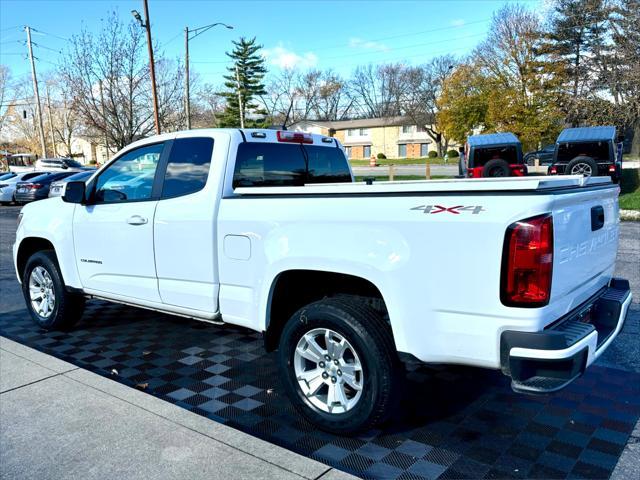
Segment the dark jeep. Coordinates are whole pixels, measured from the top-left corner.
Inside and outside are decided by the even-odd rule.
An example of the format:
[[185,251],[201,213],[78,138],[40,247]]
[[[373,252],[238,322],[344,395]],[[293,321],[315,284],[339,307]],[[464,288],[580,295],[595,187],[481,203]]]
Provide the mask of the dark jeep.
[[523,161],[522,146],[517,136],[508,132],[468,136],[466,147],[467,153],[467,176],[471,178],[490,177],[527,176],[527,168]]
[[613,125],[592,127],[568,128],[562,131],[557,139],[552,163],[548,170],[549,175],[561,174],[570,175],[599,176],[610,176],[615,183],[619,180],[621,171],[621,158],[619,158],[616,142],[616,129]]

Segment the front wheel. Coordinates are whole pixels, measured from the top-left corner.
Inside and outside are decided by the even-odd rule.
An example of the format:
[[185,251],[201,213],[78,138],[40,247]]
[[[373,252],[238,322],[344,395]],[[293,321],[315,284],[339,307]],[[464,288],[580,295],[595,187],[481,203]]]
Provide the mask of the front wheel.
[[372,427],[388,417],[397,398],[398,386],[401,374],[390,328],[377,312],[365,304],[336,298],[329,298],[305,306],[293,315],[286,325],[281,338],[278,361],[283,375],[285,390],[296,408],[307,420],[324,430],[334,433],[350,433]]
[[22,280],[23,294],[30,314],[33,320],[41,327],[48,330],[59,329],[66,329],[72,327],[81,317],[84,309],[85,301],[84,297],[67,292],[58,267],[57,260],[53,251],[40,251],[32,255],[27,261]]

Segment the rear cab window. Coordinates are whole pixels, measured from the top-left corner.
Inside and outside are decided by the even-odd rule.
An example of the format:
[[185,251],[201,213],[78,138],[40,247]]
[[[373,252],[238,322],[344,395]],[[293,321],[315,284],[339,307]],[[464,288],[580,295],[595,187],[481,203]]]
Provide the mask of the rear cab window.
[[243,142],[238,147],[233,182],[233,187],[288,186],[301,186],[305,184],[320,183],[344,183],[352,181],[347,161],[341,149],[332,147],[292,143],[275,143]]

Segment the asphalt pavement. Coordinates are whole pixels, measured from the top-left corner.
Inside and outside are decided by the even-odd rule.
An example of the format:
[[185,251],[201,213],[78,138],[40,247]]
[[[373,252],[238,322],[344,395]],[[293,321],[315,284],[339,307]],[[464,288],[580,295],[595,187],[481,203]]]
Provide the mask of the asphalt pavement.
[[[0,337],[0,478],[99,478],[110,477],[133,478],[276,478],[336,479],[353,477],[320,463],[194,414],[178,407],[9,340]],[[622,222],[616,275],[630,280],[634,297],[625,328],[597,363],[617,369],[640,372],[640,222]],[[0,207],[0,314],[25,308],[20,288],[15,278],[11,255],[19,207]],[[633,478],[640,469],[640,427],[638,423],[611,477],[615,479]]]

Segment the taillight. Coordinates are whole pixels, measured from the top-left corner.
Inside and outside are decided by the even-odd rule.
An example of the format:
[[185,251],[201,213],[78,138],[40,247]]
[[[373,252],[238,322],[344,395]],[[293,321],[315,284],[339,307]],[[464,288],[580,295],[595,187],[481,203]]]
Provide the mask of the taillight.
[[298,143],[313,144],[313,138],[311,134],[301,132],[281,131],[277,131],[277,140],[281,142]]
[[615,173],[616,169],[615,165],[610,165],[608,168],[609,173]]
[[550,167],[548,172],[550,175],[554,175],[557,174],[557,168],[553,166],[551,167]]
[[30,184],[29,187],[30,189],[34,190],[42,188],[44,186],[41,184],[36,183],[34,184]]
[[516,222],[508,227],[504,244],[500,294],[502,303],[507,306],[526,307],[539,307],[548,304],[550,298],[553,262],[553,222],[551,214],[547,214]]

